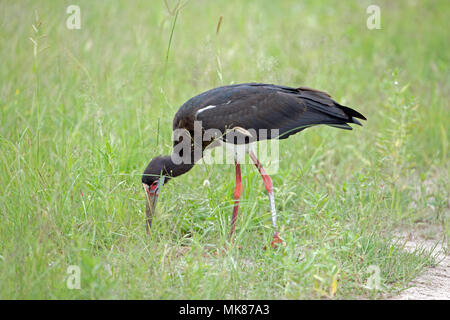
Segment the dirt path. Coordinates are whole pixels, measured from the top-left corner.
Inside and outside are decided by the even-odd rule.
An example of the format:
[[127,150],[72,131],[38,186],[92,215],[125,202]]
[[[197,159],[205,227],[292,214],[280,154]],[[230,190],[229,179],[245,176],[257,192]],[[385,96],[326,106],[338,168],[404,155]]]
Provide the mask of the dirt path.
[[[444,253],[443,247],[438,245],[433,251],[438,254],[438,261],[442,260],[436,267],[428,268],[419,276],[409,283],[410,287],[398,295],[388,298],[394,300],[450,300],[450,255]],[[420,239],[409,236],[405,248],[412,251],[418,246],[424,247],[432,251],[435,244],[435,241]]]

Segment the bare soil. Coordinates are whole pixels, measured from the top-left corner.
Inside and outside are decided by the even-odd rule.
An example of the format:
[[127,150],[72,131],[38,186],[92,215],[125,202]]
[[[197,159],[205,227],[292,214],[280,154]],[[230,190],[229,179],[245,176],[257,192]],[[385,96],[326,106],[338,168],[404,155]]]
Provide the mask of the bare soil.
[[420,275],[408,284],[409,288],[403,291],[399,294],[395,296],[389,297],[389,299],[396,300],[450,300],[450,255],[444,250],[443,246],[439,244],[436,247],[436,240],[427,240],[410,234],[406,236],[404,234],[400,237],[408,239],[405,248],[412,251],[418,247],[423,247],[436,254],[437,256],[438,265],[434,267],[428,268]]

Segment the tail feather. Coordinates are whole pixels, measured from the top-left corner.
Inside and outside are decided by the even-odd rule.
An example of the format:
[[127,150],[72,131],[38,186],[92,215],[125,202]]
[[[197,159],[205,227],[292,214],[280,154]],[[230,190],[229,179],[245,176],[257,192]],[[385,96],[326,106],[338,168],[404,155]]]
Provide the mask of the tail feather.
[[345,123],[341,124],[329,124],[329,126],[341,129],[350,130],[352,130],[352,127]]
[[354,118],[358,118],[363,120],[367,120],[362,114],[351,108],[345,106],[339,105],[338,105],[340,109],[341,109],[349,116]]
[[314,118],[316,124],[326,124],[333,127],[349,130],[353,129],[347,123],[353,123],[362,126],[361,122],[356,119],[358,118],[363,120],[367,120],[362,114],[351,108],[341,105],[331,98],[329,94],[325,92],[305,87],[298,88],[300,95],[307,107],[309,107],[317,113]]
[[351,123],[354,123],[358,125],[362,126],[361,122],[359,121],[354,117],[352,117],[352,121],[354,121]]
[[[337,128],[347,130],[353,130],[349,124],[354,124],[362,126],[361,122],[357,119],[367,120],[362,114],[351,108],[342,105],[335,101],[328,93],[321,91],[305,87],[299,87],[288,92],[280,91],[281,101],[288,105],[292,108],[294,116],[289,118],[289,108],[285,108],[285,113],[283,110],[283,125],[280,129],[279,139],[285,139],[290,136],[307,128],[319,125],[326,125]],[[296,100],[293,104],[291,98],[294,93]],[[283,101],[284,94],[286,97]]]

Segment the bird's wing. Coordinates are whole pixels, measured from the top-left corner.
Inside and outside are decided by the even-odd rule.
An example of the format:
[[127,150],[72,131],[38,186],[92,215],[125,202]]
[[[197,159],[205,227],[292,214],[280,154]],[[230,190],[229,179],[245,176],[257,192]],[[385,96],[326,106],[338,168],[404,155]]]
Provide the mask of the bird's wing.
[[[228,93],[226,101],[218,96],[217,102],[213,99],[208,99],[208,104],[196,109],[195,120],[202,121],[202,126],[205,130],[212,129],[219,129],[222,133],[235,127],[240,127],[253,132],[257,132],[258,140],[278,137],[282,139],[313,125],[324,124],[339,126],[348,129],[352,128],[345,123],[358,123],[353,121],[353,117],[365,118],[354,110],[339,105],[326,93],[308,88],[293,89],[288,87],[266,86],[247,86],[243,88],[234,88],[232,94]],[[262,130],[266,130],[267,136],[260,136]],[[279,132],[270,132],[275,129]]]

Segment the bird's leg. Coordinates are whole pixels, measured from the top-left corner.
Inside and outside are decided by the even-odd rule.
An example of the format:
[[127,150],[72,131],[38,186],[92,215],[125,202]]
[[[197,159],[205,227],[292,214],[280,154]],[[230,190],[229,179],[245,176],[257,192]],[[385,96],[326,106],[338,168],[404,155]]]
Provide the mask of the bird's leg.
[[268,193],[270,204],[271,214],[272,218],[272,222],[275,232],[273,237],[273,241],[271,243],[272,247],[276,247],[279,243],[283,243],[283,241],[280,237],[277,225],[277,220],[275,204],[275,200],[273,190],[273,185],[272,180],[268,174],[265,171],[261,164],[252,150],[250,150],[249,155],[252,160],[257,168],[263,179],[265,187]]
[[236,179],[236,184],[234,192],[234,204],[232,218],[231,225],[230,238],[231,238],[235,230],[235,225],[237,217],[239,205],[239,201],[242,190],[241,181],[241,172],[240,165],[237,160],[238,159],[235,159]]

